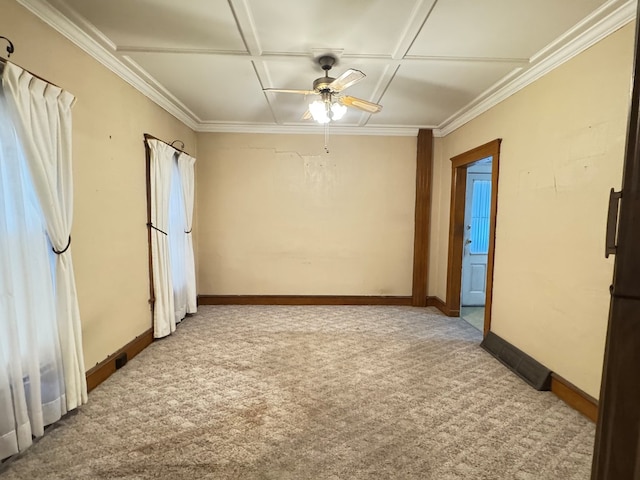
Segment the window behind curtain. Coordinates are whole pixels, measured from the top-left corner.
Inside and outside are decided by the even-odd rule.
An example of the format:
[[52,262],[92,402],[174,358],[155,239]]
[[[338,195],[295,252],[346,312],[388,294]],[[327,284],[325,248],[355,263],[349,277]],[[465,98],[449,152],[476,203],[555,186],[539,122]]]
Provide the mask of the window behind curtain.
[[[32,345],[29,340],[34,336],[45,357],[51,357],[50,339],[58,337],[55,321],[54,284],[53,264],[54,254],[46,234],[42,214],[25,161],[14,130],[6,112],[5,105],[1,105],[3,110],[0,117],[0,222],[5,223],[0,228],[0,256],[3,264],[10,268],[3,268],[0,277],[0,290],[2,297],[2,321],[6,321],[10,314],[22,319],[31,314],[38,320],[37,325],[30,326],[25,322],[18,322],[18,332],[20,346],[24,356],[28,358]],[[5,344],[9,340],[2,334]]]
[[172,280],[174,293],[174,301],[176,322],[180,322],[186,315],[187,311],[187,289],[186,270],[185,266],[186,260],[186,216],[181,179],[181,175],[178,164],[177,155],[175,155],[172,161],[171,186],[169,202],[169,244]]
[[[53,254],[45,229],[43,217],[22,150],[9,114],[4,96],[0,89],[0,364],[0,438],[4,437],[5,443],[0,445],[0,458],[16,452],[7,447],[6,440],[12,436],[6,433],[22,427],[28,434],[28,444],[32,435],[42,431],[43,427],[59,419],[64,408],[64,386],[56,316],[55,283],[53,272]],[[20,450],[26,446],[21,441]]]

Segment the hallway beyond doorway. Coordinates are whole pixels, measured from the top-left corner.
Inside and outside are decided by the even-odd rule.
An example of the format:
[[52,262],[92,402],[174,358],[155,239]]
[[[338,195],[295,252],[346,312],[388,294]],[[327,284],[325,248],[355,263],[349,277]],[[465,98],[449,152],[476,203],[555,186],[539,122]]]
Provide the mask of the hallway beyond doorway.
[[484,316],[485,310],[484,306],[474,306],[470,307],[462,306],[460,312],[460,317],[468,323],[475,327],[477,329],[482,332],[484,327]]

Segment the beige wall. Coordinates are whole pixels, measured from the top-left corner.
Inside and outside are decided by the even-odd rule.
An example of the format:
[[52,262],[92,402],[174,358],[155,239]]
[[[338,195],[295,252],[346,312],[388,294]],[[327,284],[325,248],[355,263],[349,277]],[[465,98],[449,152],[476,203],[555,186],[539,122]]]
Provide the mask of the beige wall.
[[436,140],[430,283],[430,294],[445,299],[451,169],[450,158],[496,138],[502,138],[498,200],[492,330],[594,397],[598,397],[609,303],[608,288],[612,279],[613,260],[604,258],[605,225],[609,188],[620,188],[629,99],[634,26],[628,25],[448,136]]
[[330,136],[330,155],[323,152],[323,135],[198,134],[197,191],[199,263],[198,291],[201,294],[385,295],[410,295],[412,273],[416,137]]
[[14,41],[16,51],[10,60],[75,94],[77,100],[73,110],[73,145],[75,200],[72,248],[83,330],[86,368],[90,368],[151,327],[151,318],[148,303],[149,293],[146,215],[145,156],[142,136],[145,132],[169,141],[179,138],[185,142],[187,151],[195,155],[195,134],[181,123],[13,1],[3,1],[0,17],[0,34]]

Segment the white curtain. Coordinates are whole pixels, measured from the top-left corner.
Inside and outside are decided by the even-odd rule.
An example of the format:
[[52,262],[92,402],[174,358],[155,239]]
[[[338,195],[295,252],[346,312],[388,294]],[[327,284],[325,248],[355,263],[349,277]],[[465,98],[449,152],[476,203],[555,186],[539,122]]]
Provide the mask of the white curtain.
[[168,231],[171,271],[174,300],[175,321],[178,323],[185,318],[187,311],[187,297],[186,258],[186,218],[180,173],[176,156],[172,162],[171,188],[169,202],[169,220]]
[[176,150],[172,147],[155,139],[148,139],[147,143],[150,149],[151,225],[151,244],[153,269],[152,274],[154,290],[154,337],[159,338],[164,337],[175,331],[176,325],[169,241],[168,235],[169,225],[169,204],[172,172]]
[[178,158],[178,163],[184,201],[185,215],[186,224],[185,227],[185,269],[186,285],[187,307],[187,313],[193,313],[197,312],[196,283],[194,253],[192,237],[194,200],[195,190],[195,185],[194,166],[196,159],[182,152]]
[[3,74],[3,86],[16,126],[17,133],[25,153],[25,157],[45,221],[48,237],[54,249],[61,253],[55,255],[55,275],[56,313],[64,373],[67,408],[71,410],[88,401],[82,345],[81,324],[77,298],[70,245],[73,207],[73,189],[71,143],[71,108],[75,100],[73,95],[37,78],[15,65],[8,63]]
[[[40,172],[33,168],[39,161],[33,157],[35,137],[40,148],[35,154],[47,154],[46,164],[52,168],[60,168],[62,176],[67,170],[63,165],[71,161],[67,147],[70,133],[70,121],[60,121],[59,116],[67,116],[73,97],[59,90],[43,96],[46,85],[12,64],[7,64],[4,69],[0,94],[0,363],[0,459],[26,449],[32,442],[32,436],[43,436],[45,426],[56,421],[78,402],[76,395],[86,399],[86,385],[83,394],[73,382],[74,371],[70,372],[71,388],[66,389],[67,366],[63,360],[79,356],[79,372],[84,386],[84,370],[81,351],[75,349],[73,332],[65,338],[68,328],[59,328],[59,324],[69,322],[69,318],[61,318],[57,301],[68,287],[59,270],[59,260],[52,252],[47,215],[51,215],[55,207],[43,204],[42,196],[51,202],[59,200],[56,195],[43,195],[36,184]],[[56,177],[48,179],[57,188],[64,188],[66,181]],[[23,116],[18,114],[26,107],[34,113]],[[50,126],[64,124],[52,133]],[[56,151],[49,158],[49,147]],[[20,139],[15,127],[21,127]]]

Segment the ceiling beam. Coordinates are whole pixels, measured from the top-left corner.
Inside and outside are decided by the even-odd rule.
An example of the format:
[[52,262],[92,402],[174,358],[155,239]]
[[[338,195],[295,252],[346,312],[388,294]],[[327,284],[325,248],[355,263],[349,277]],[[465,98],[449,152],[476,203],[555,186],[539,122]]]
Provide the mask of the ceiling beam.
[[395,60],[403,59],[407,54],[420,32],[423,26],[427,20],[436,4],[438,0],[419,0],[415,5],[410,17],[410,21],[406,26],[393,52],[392,57]]
[[[381,75],[371,96],[370,101],[380,104],[384,95],[400,66],[400,62],[394,62],[394,64],[388,64]],[[370,119],[372,114],[363,113],[358,126],[365,126]]]
[[[215,57],[233,57],[238,59],[274,61],[283,60],[290,61],[298,58],[301,62],[308,63],[311,54],[298,52],[263,52],[257,56],[245,51],[233,51],[209,49],[185,48],[120,46],[116,48],[116,52],[122,55],[128,55],[140,53],[204,55]],[[446,56],[406,56],[397,60],[387,55],[369,55],[345,54],[340,57],[341,62],[350,61],[363,61],[369,64],[412,64],[428,62],[453,62],[476,63],[505,63],[519,65],[529,65],[529,58],[507,57],[468,57]]]
[[233,15],[240,35],[244,43],[248,53],[253,56],[258,56],[262,54],[262,50],[257,33],[254,21],[249,8],[245,0],[228,0],[228,3]]
[[[239,33],[242,38],[247,50],[248,55],[252,58],[251,62],[259,84],[261,89],[265,89],[265,85],[271,85],[271,79],[265,64],[260,58],[263,52],[251,11],[245,0],[227,0],[233,14]],[[274,122],[280,125],[282,122],[277,114],[277,110],[272,102],[272,98],[265,92],[262,92]],[[240,57],[246,56],[238,52]],[[234,54],[230,51],[229,54]]]

